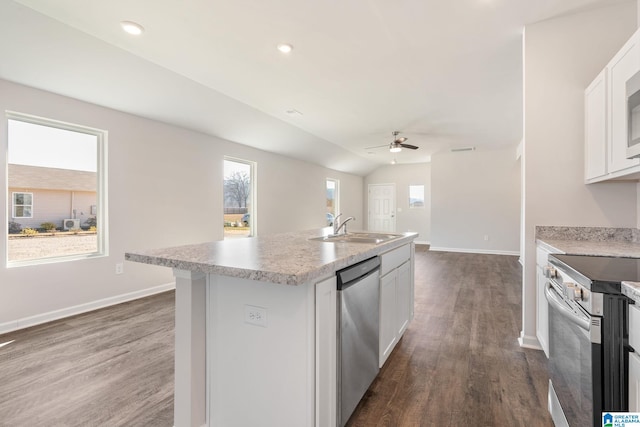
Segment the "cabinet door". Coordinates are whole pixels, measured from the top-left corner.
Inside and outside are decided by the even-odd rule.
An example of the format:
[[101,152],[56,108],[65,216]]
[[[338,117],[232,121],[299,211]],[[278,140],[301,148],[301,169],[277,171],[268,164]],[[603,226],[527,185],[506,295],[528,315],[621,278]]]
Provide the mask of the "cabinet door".
[[606,104],[606,80],[607,70],[604,69],[585,91],[585,180],[588,180],[604,176],[607,172],[607,139],[606,116],[607,111]]
[[396,316],[397,320],[397,329],[398,341],[407,328],[411,317],[411,306],[412,302],[411,293],[411,275],[410,262],[407,261],[397,269],[397,276],[396,281],[397,293],[396,291],[397,302],[396,306],[397,308]]
[[397,340],[396,327],[396,286],[397,270],[393,270],[381,278],[380,287],[380,336],[379,359],[379,366],[382,367],[395,345]]
[[629,382],[628,386],[629,408],[629,412],[640,412],[640,357],[635,353],[631,353],[629,356],[629,372],[628,376]]
[[627,135],[627,123],[626,81],[640,69],[640,47],[638,40],[639,33],[635,33],[610,62],[607,67],[609,84],[608,98],[609,136],[609,152],[608,167],[610,174],[640,164],[640,159],[626,159]]
[[536,334],[539,342],[546,356],[548,357],[549,353],[548,307],[548,303],[545,296],[546,279],[540,266],[536,266],[537,284],[536,300],[537,304],[536,323]]

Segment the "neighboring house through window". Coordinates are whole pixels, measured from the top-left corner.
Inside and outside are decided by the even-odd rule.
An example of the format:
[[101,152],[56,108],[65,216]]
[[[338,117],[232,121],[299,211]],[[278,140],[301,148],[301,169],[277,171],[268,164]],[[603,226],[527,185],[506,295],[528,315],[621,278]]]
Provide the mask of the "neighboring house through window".
[[[14,266],[106,255],[106,190],[106,131],[18,113],[8,112],[7,116],[8,122],[8,180],[9,210],[7,265]],[[33,209],[36,201],[38,209]]]

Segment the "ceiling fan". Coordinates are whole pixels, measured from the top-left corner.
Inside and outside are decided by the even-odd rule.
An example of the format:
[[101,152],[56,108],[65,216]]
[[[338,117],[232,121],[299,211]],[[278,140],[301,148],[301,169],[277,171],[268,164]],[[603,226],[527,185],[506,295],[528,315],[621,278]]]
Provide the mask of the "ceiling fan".
[[[393,134],[394,140],[388,146],[390,152],[394,153],[399,152],[404,148],[415,150],[419,148],[419,147],[412,145],[403,143],[409,138],[403,137],[398,137],[400,131],[395,131],[391,134]],[[386,144],[381,146],[369,147],[364,149],[373,149],[377,148],[386,147]]]

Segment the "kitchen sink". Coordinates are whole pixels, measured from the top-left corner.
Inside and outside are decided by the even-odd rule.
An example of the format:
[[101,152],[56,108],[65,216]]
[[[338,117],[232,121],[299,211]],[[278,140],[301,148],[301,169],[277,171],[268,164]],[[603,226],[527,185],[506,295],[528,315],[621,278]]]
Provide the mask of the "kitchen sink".
[[337,243],[359,243],[378,244],[402,237],[400,234],[382,233],[368,232],[350,232],[345,234],[330,235],[311,238],[308,240]]

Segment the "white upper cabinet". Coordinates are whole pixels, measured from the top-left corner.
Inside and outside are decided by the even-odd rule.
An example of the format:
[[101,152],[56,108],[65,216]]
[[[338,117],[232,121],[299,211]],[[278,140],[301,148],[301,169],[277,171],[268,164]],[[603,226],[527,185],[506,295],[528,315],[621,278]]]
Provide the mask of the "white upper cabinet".
[[627,143],[627,113],[626,84],[627,80],[640,70],[640,30],[633,35],[587,88],[585,94],[585,182],[590,183],[613,179],[637,179],[640,172],[640,159],[627,159],[626,155]]
[[607,67],[609,79],[609,110],[608,115],[610,127],[609,131],[610,137],[608,166],[611,173],[617,172],[640,164],[640,159],[626,159],[627,138],[628,140],[626,85],[627,80],[640,70],[640,46],[639,41],[640,33],[636,32],[610,62]]
[[607,120],[607,71],[605,68],[585,91],[585,177],[586,181],[599,178],[605,176],[607,172],[607,128],[606,124]]

